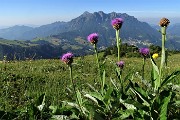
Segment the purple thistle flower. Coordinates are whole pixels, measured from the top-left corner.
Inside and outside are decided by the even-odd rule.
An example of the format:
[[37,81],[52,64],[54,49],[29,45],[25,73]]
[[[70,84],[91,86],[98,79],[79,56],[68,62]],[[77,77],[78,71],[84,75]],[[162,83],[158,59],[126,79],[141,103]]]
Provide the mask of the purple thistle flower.
[[65,64],[70,65],[72,64],[73,60],[73,54],[69,52],[65,54],[64,53],[61,59]]
[[93,33],[91,34],[87,37],[87,38],[90,43],[95,44],[99,41],[98,40],[99,37],[97,33]]
[[121,27],[123,23],[124,22],[122,18],[116,18],[111,21],[111,25],[112,25],[114,29],[119,30]]
[[149,48],[141,48],[140,47],[139,52],[143,57],[147,57],[148,56],[150,51]]
[[123,69],[125,63],[123,62],[125,61],[120,61],[116,63],[118,67],[121,67],[119,68]]

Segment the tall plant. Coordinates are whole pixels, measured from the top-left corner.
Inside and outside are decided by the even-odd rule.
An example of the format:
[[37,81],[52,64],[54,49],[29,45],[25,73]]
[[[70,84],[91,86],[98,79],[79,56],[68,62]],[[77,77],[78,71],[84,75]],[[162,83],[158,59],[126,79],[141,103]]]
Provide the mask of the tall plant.
[[170,86],[169,88],[167,84],[178,75],[180,74],[180,71],[176,71],[164,78],[163,73],[163,69],[166,61],[165,50],[166,30],[167,27],[170,22],[169,21],[167,18],[163,18],[160,22],[162,38],[162,46],[161,61],[159,69],[153,58],[157,58],[157,55],[152,55],[154,56],[150,58],[152,63],[153,68],[152,70],[152,74],[151,81],[152,79],[152,84],[149,83],[144,85],[146,87],[143,87],[134,82],[130,80],[131,89],[132,93],[136,96],[131,96],[137,101],[131,101],[132,104],[137,107],[135,114],[137,118],[146,119],[166,120],[168,117],[168,108],[174,104],[175,102],[176,104],[175,98],[174,100],[176,94]]
[[123,20],[122,18],[116,18],[112,20],[111,23],[111,24],[116,31],[116,43],[118,50],[118,61],[120,61],[120,51],[121,41],[120,34],[120,30],[124,21]]
[[76,100],[77,104],[73,103],[67,103],[67,104],[71,105],[74,104],[72,105],[77,107],[76,108],[81,112],[79,112],[83,118],[86,118],[87,117],[85,111],[84,109],[83,111],[83,108],[81,94],[78,89],[77,90],[73,79],[72,70],[73,56],[75,56],[71,53],[69,52],[65,54],[64,54],[61,59],[69,68],[70,73],[70,77],[71,83],[73,87],[73,91],[76,97]]
[[149,48],[141,48],[140,47],[139,52],[143,58],[143,62],[142,71],[142,80],[144,80],[144,75],[145,63],[146,59],[149,55]]

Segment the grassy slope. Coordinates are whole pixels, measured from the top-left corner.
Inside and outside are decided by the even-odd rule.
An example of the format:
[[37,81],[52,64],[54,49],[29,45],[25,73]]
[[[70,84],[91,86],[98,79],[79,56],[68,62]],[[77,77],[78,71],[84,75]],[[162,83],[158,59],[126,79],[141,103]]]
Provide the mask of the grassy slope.
[[[61,100],[70,98],[72,93],[67,94],[67,90],[66,87],[70,87],[69,72],[67,66],[63,64],[60,60],[53,60],[49,59],[45,60],[25,61],[14,61],[7,63],[0,63],[0,97],[0,104],[1,102],[0,109],[8,109],[6,110],[15,109],[21,105],[25,105],[28,100],[36,98],[42,93],[46,93],[52,104],[58,104]],[[96,63],[94,59],[95,56],[90,55],[88,56],[75,58],[73,66],[73,71],[74,79],[81,90],[82,89],[87,88],[87,83],[93,84],[97,79],[97,74]],[[122,58],[125,62],[125,67],[123,73],[123,78],[130,72],[134,73],[134,80],[140,81],[139,76],[141,73],[142,62],[142,58]],[[106,75],[107,81],[109,81],[111,76],[112,79],[116,79],[115,74],[115,69],[116,56],[107,56],[105,65]],[[176,54],[168,57],[168,65],[165,69],[165,75],[169,75],[174,70],[180,69],[180,54]],[[145,79],[150,80],[151,68],[151,64],[148,58],[145,67]],[[173,82],[180,84],[180,76]],[[160,61],[160,57],[156,61],[158,64]],[[101,62],[105,61],[101,59]]]

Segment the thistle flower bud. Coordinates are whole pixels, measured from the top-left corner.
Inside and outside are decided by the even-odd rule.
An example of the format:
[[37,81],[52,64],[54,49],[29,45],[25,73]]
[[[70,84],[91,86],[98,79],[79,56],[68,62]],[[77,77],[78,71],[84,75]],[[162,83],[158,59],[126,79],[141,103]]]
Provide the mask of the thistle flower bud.
[[118,67],[120,67],[122,70],[124,66],[124,61],[120,61],[116,63]]
[[159,23],[160,26],[163,27],[165,26],[166,27],[169,25],[170,21],[166,18],[162,18]]
[[64,53],[61,59],[65,64],[70,65],[72,64],[73,60],[73,54],[69,52],[65,54]]
[[111,23],[111,24],[115,30],[119,30],[121,27],[123,23],[123,19],[121,18],[116,18],[112,20]]
[[94,33],[90,34],[87,38],[89,42],[93,44],[97,44],[98,40],[98,38],[99,38],[97,33]]

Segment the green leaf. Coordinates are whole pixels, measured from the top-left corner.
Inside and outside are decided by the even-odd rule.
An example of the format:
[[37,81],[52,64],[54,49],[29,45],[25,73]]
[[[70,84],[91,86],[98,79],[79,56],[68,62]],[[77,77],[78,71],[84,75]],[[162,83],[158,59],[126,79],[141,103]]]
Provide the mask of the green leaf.
[[129,72],[126,76],[125,75],[124,82],[125,82],[129,79],[132,74],[132,73]]
[[85,94],[84,96],[88,98],[97,104],[98,104],[98,102],[95,97],[94,97],[89,94]]
[[127,118],[131,115],[133,115],[134,110],[132,109],[127,109],[124,111],[120,111],[120,114],[123,114],[117,119],[118,118],[114,119],[112,120],[122,120]]
[[70,120],[68,116],[64,115],[53,115],[50,120]]
[[118,78],[119,81],[120,79],[120,72],[119,68],[116,68],[116,74]]
[[152,58],[151,57],[151,62],[153,67],[152,70],[151,76],[152,82],[153,87],[154,86],[156,90],[159,88],[160,84],[160,78],[159,77],[160,73],[159,75],[159,70],[156,64]]
[[104,101],[106,104],[106,105],[110,103],[111,95],[111,94],[113,90],[113,88],[111,87],[109,87],[104,97]]
[[118,83],[114,82],[112,78],[110,78],[112,84],[117,91],[118,91],[118,88],[116,84]]
[[130,90],[136,95],[137,95],[137,98],[138,102],[145,102],[143,104],[147,106],[150,106],[150,100],[148,99],[149,97],[147,93],[146,92],[147,90],[142,88],[136,83],[135,82],[135,86],[134,88],[133,84],[131,80],[129,80],[130,82],[129,86],[130,84],[131,86]]
[[163,91],[163,94],[160,94],[164,96],[163,97],[161,104],[160,111],[160,120],[166,120],[167,118],[167,113],[168,103],[169,103],[171,98],[172,92],[168,91]]
[[79,109],[79,108],[78,104],[70,102],[64,101],[61,102],[68,104],[66,105],[68,105],[77,109]]
[[43,94],[38,98],[37,103],[38,106],[36,107],[41,111],[42,111],[45,105],[45,94]]
[[58,108],[57,106],[49,106],[49,109],[51,109],[53,114],[55,114],[57,112]]
[[103,99],[102,95],[98,92],[92,92],[88,94],[96,98],[101,101],[103,101]]
[[82,99],[81,94],[78,89],[77,92],[77,101],[80,106],[81,107],[82,107],[82,103],[83,103]]
[[162,88],[164,85],[168,85],[166,84],[168,83],[172,80],[177,76],[180,75],[180,71],[179,70],[174,72],[170,75],[169,76],[168,75],[162,83],[161,86]]
[[128,109],[136,110],[135,109],[137,108],[132,104],[126,103],[126,101],[125,101],[120,98],[120,103],[121,103]]
[[87,83],[87,84],[90,88],[91,89],[95,92],[99,92],[95,89],[96,88],[91,85],[92,84]]
[[150,104],[148,98],[148,96],[145,96],[138,91],[132,88],[129,89],[132,91],[136,96],[137,94],[137,98],[138,97],[144,102],[141,104],[148,106],[149,108]]
[[106,74],[104,69],[103,74],[102,84],[101,88],[102,86],[101,90],[102,88],[102,93],[103,93],[105,82],[105,74]]
[[37,106],[40,105],[45,102],[45,93],[43,94],[37,99],[36,104]]

